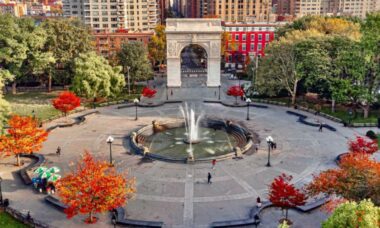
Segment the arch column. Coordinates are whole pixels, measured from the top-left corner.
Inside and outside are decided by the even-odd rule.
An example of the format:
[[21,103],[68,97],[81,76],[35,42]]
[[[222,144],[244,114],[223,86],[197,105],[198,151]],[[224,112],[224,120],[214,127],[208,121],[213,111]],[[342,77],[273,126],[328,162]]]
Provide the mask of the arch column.
[[221,75],[220,68],[220,58],[210,58],[209,56],[208,60],[207,79],[207,87],[218,87],[220,84],[221,86],[220,75]]
[[181,87],[181,67],[180,58],[168,58],[167,61],[167,86],[170,87]]

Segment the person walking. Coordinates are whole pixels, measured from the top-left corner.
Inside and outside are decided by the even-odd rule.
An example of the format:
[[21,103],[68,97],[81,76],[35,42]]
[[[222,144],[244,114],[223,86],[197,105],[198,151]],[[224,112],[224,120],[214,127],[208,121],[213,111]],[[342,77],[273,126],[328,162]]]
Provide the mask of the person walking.
[[260,197],[257,197],[256,202],[258,204],[256,204],[259,209],[262,205],[261,200],[261,198]]
[[212,169],[215,169],[216,161],[216,159],[213,159],[212,162]]
[[319,132],[322,132],[323,130],[323,123],[321,122],[319,122]]
[[61,154],[61,150],[60,146],[58,146],[56,152],[57,156],[60,156]]
[[211,180],[212,177],[210,172],[208,172],[208,184],[211,184],[212,183]]

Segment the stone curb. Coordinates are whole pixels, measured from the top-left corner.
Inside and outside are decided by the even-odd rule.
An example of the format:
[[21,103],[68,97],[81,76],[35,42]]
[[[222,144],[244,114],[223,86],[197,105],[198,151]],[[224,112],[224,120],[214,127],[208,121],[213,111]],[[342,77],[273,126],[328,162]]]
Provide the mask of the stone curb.
[[61,128],[70,127],[84,123],[86,119],[86,116],[94,114],[98,114],[100,112],[98,111],[91,111],[91,112],[78,116],[74,118],[76,120],[72,123],[64,124],[58,124],[54,126],[48,128],[45,130],[49,132],[57,128]]

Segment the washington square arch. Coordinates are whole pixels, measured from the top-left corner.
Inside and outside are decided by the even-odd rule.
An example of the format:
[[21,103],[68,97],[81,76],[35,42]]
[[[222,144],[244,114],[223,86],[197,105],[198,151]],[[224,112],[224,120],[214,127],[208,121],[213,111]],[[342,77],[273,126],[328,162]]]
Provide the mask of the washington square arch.
[[182,87],[181,72],[181,54],[184,49],[190,45],[198,45],[203,48],[206,53],[207,59],[206,63],[207,67],[207,87],[216,87],[220,86],[220,67],[221,55],[220,56],[221,49],[221,38],[222,28],[220,19],[167,19],[166,24],[167,54],[167,87]]

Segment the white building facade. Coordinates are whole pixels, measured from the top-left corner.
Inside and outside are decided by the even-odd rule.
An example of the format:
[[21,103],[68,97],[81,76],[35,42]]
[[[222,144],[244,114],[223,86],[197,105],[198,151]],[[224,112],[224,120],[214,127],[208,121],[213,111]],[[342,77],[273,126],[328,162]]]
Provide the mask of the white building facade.
[[69,17],[78,17],[82,19],[86,25],[90,25],[95,31],[109,31],[113,32],[119,29],[125,29],[134,32],[152,31],[160,21],[159,5],[156,0],[63,0],[63,8],[64,16]]

